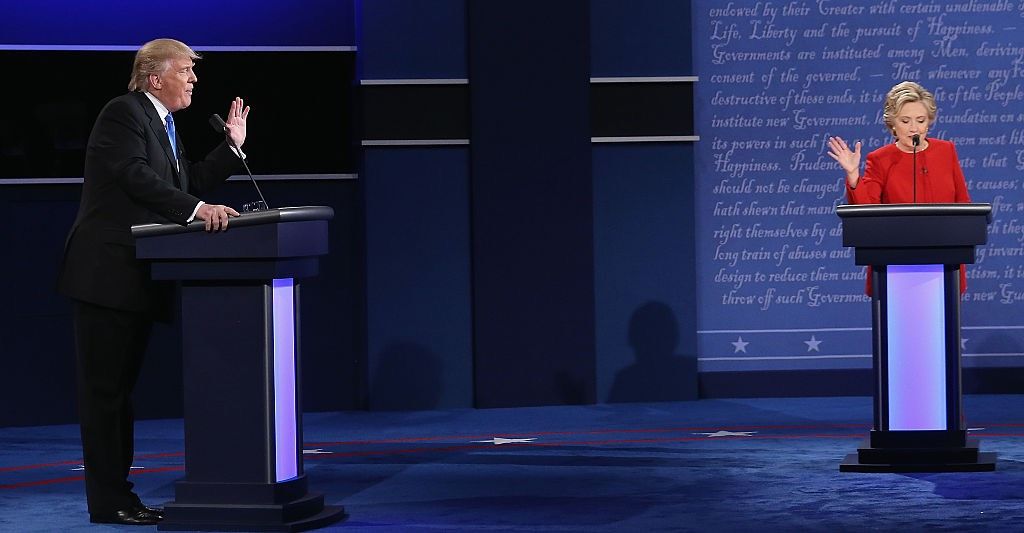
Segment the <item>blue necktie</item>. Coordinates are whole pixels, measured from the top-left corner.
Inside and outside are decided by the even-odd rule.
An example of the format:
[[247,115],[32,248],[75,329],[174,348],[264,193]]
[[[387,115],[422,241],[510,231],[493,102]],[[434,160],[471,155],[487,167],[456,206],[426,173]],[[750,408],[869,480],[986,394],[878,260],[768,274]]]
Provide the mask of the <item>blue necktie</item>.
[[166,117],[166,127],[173,153],[175,158],[176,163],[178,159],[178,153],[176,141],[176,132],[172,115],[169,113]]

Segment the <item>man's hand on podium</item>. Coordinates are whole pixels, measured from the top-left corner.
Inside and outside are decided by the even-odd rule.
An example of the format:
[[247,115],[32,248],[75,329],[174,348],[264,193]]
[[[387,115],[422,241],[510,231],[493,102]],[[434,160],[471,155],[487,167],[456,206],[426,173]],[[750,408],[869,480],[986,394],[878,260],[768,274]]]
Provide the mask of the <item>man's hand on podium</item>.
[[209,204],[204,203],[196,213],[196,218],[205,221],[205,229],[207,232],[220,231],[227,230],[229,217],[236,217],[240,214],[234,209],[225,205]]

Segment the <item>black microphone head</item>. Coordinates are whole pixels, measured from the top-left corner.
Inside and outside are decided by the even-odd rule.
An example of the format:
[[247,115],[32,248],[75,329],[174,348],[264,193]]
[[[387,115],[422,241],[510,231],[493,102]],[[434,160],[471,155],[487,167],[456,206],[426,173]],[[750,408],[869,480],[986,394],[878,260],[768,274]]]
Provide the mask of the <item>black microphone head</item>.
[[[912,136],[912,140],[913,146],[919,146],[920,144],[920,135],[916,134]],[[219,119],[219,115],[217,118]]]
[[210,126],[214,129],[219,132],[224,133],[226,132],[226,125],[223,119],[217,114],[213,114],[209,119]]

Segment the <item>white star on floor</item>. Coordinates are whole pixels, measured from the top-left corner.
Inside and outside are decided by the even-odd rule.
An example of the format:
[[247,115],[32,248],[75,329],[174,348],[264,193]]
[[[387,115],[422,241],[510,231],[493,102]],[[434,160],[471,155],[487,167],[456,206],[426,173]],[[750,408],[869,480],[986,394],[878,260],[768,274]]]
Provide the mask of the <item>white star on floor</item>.
[[711,433],[693,433],[696,435],[703,435],[710,438],[719,437],[725,437],[736,436],[749,437],[753,435],[757,431],[740,431],[736,432],[725,430],[721,430]]
[[741,352],[746,353],[746,346],[750,343],[743,341],[742,337],[738,337],[737,341],[729,343],[734,346],[734,353],[738,353]]
[[494,438],[486,440],[470,441],[476,443],[491,443],[495,445],[500,445],[514,443],[529,443],[537,439],[535,438],[510,438],[494,437]]
[[318,448],[316,449],[303,449],[302,453],[305,455],[307,454],[311,455],[322,454],[329,454],[333,452],[322,450],[324,449]]
[[816,339],[815,335],[812,335],[811,339],[807,341],[803,341],[808,347],[807,351],[809,352],[811,351],[820,352],[819,347],[822,341]]

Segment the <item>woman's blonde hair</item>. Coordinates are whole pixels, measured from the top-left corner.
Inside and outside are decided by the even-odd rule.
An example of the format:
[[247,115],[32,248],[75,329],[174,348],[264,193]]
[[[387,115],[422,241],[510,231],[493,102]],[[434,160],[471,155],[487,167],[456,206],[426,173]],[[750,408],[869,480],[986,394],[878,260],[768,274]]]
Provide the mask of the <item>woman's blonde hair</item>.
[[937,111],[934,95],[919,84],[911,81],[904,81],[894,86],[887,94],[883,109],[883,120],[889,131],[895,135],[894,120],[899,111],[906,103],[919,102],[925,106],[928,116],[928,123],[929,127],[934,123]]
[[150,89],[149,78],[150,74],[162,74],[169,66],[169,61],[178,58],[188,58],[194,60],[202,58],[187,45],[177,40],[166,38],[162,38],[147,42],[137,52],[134,60],[131,78],[128,87],[129,91],[137,91],[146,92]]

